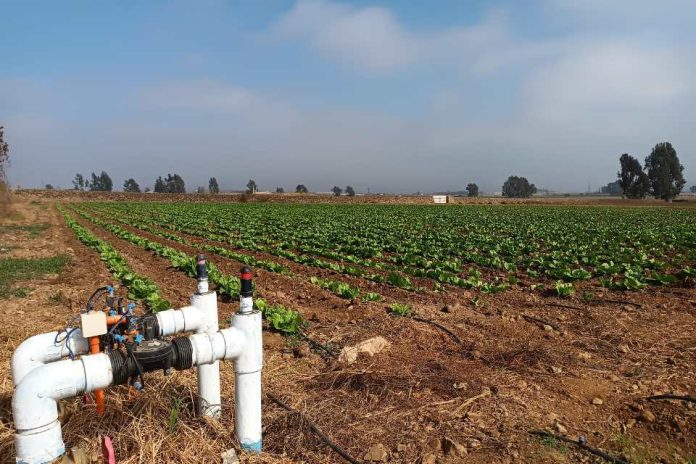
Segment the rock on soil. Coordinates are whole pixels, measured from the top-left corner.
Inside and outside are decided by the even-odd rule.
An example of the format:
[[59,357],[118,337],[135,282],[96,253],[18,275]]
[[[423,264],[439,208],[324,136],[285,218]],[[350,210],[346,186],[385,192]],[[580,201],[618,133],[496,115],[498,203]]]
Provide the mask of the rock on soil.
[[355,362],[360,354],[364,353],[370,356],[373,356],[387,348],[390,347],[391,343],[381,336],[377,336],[363,341],[355,345],[343,348],[338,359],[341,363],[350,365]]
[[445,455],[450,455],[460,457],[462,457],[468,453],[467,448],[461,444],[449,438],[445,437],[442,441],[442,448]]
[[384,445],[380,443],[372,446],[369,451],[365,454],[363,460],[371,462],[387,462],[388,456],[388,452]]
[[221,453],[222,463],[223,464],[240,464],[240,461],[237,454],[236,450],[233,448]]

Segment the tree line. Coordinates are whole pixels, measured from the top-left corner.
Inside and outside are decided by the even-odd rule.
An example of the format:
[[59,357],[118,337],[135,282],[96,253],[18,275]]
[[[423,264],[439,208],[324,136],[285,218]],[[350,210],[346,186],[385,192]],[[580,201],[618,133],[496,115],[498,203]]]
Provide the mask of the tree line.
[[[657,199],[662,199],[666,201],[671,201],[680,194],[686,182],[683,175],[684,167],[681,163],[674,147],[668,142],[655,144],[650,154],[646,157],[643,165],[634,157],[625,152],[619,159],[620,169],[617,173],[619,187],[623,196],[633,199],[641,199],[649,195],[653,196]],[[691,186],[691,192],[696,194],[696,186]]]
[[[152,191],[155,193],[186,193],[186,185],[184,180],[180,175],[176,174],[167,174],[167,177],[160,176],[156,179],[152,190],[147,186],[143,191],[135,179],[129,178],[124,181],[123,188],[123,192],[135,193],[148,192]],[[91,173],[91,180],[87,178],[80,173],[76,174],[72,181],[73,186],[73,190],[82,191],[104,191],[108,192],[113,191],[114,184],[111,178],[107,172],[103,171],[99,174]],[[208,192],[212,194],[219,194],[220,188],[217,179],[211,176],[208,183]],[[258,189],[256,182],[252,179],[247,182],[245,194],[253,194],[257,193]],[[308,193],[309,189],[303,184],[298,184],[295,190],[296,193]],[[353,187],[347,186],[345,191],[347,195],[354,196],[355,194]],[[205,187],[199,186],[194,190],[198,193],[205,193]],[[284,193],[283,187],[276,187],[276,193]],[[53,189],[53,185],[47,184],[45,189]]]

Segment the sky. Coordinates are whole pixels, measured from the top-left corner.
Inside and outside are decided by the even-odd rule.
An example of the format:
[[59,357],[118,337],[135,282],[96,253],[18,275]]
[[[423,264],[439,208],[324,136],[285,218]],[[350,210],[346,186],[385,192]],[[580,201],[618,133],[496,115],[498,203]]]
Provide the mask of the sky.
[[0,29],[0,117],[11,152],[10,180],[13,185],[70,187],[75,173],[109,172],[117,189],[131,176],[143,187],[152,187],[156,176],[179,172],[190,191],[216,177],[222,189],[241,189],[253,178],[261,190],[292,189],[301,182],[314,191],[328,191],[335,185],[363,191],[400,193],[462,190],[473,181],[485,192],[499,191],[508,175],[525,176],[539,188],[580,193],[615,180],[619,155],[628,152],[642,161],[657,142],[671,141],[684,165],[688,186],[696,180],[696,2],[689,0],[550,0],[466,1],[194,0],[183,1],[0,0],[3,19]]

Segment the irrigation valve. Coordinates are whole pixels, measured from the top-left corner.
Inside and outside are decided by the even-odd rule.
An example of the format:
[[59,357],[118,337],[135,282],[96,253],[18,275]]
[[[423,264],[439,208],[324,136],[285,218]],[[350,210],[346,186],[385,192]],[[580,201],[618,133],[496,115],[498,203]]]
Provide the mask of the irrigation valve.
[[208,280],[208,274],[206,260],[204,254],[199,254],[197,257],[196,274],[197,272],[197,294],[204,294],[209,291]]
[[206,258],[198,254],[196,261],[197,287],[190,306],[153,313],[135,314],[136,304],[117,296],[111,286],[101,287],[94,292],[79,315],[80,327],[69,325],[63,331],[37,335],[26,340],[14,353],[12,362],[15,387],[13,414],[17,431],[15,438],[18,462],[33,464],[51,462],[65,453],[59,421],[54,416],[55,400],[93,391],[98,413],[103,414],[105,409],[105,387],[128,384],[136,390],[145,388],[144,374],[161,369],[167,376],[173,369],[182,370],[197,367],[199,394],[202,413],[217,418],[221,412],[219,360],[235,360],[235,427],[238,440],[247,451],[260,452],[262,435],[261,412],[262,330],[261,314],[253,309],[252,270],[246,266],[240,270],[240,311],[233,315],[230,327],[220,329],[217,320],[217,294],[209,291]]
[[252,298],[253,294],[252,273],[250,267],[245,266],[240,269],[240,313],[249,313],[253,311],[253,300]]

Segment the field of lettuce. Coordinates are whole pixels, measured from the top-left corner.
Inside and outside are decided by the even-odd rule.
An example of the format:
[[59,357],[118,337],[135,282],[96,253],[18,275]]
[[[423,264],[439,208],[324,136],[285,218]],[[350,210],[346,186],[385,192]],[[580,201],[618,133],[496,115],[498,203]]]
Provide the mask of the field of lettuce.
[[[39,324],[53,324],[72,313],[71,302],[83,300],[95,286],[109,284],[127,286],[130,298],[151,311],[187,305],[194,285],[196,254],[203,252],[208,257],[210,282],[217,293],[221,322],[238,308],[240,266],[254,268],[255,305],[264,315],[264,455],[256,463],[338,462],[337,457],[301,418],[275,407],[270,395],[281,398],[311,421],[359,462],[463,462],[481,463],[498,462],[589,462],[584,450],[529,433],[542,430],[574,440],[585,436],[588,443],[628,462],[683,463],[696,456],[696,410],[682,402],[651,400],[664,394],[693,398],[696,336],[690,329],[696,321],[696,207],[655,207],[554,205],[419,205],[128,202],[124,201],[25,202],[25,209],[50,226],[41,237],[19,237],[27,250],[38,244],[68,254],[72,265],[46,289],[42,280],[31,303],[40,309],[30,312],[19,298],[6,311],[23,311],[26,319],[16,320],[11,343],[16,344]],[[111,434],[124,461],[155,462],[136,455],[155,441],[168,462],[192,462],[190,449],[197,449],[206,462],[218,462],[220,453],[234,446],[232,415],[219,428],[199,421],[188,399],[195,395],[195,377],[182,373],[149,379],[149,387],[133,403],[126,392],[113,392],[111,408],[126,408],[129,414],[113,414],[97,425],[99,434]],[[86,443],[94,451],[99,443],[86,441],[83,424],[94,417],[88,407],[78,410],[63,427],[70,443]],[[172,408],[177,409],[179,429],[195,446],[183,449],[170,440]],[[381,351],[351,358],[347,354],[377,339]],[[0,456],[12,454],[10,434],[0,441]],[[221,373],[225,385],[232,385],[233,369],[226,363]],[[129,432],[136,424],[148,426],[147,440]]]
[[[597,286],[613,290],[638,290],[650,285],[677,284],[696,275],[696,213],[693,209],[502,206],[463,206],[447,207],[423,206],[210,204],[114,203],[81,203],[79,211],[91,218],[129,226],[180,242],[189,236],[205,239],[204,249],[272,272],[287,273],[284,260],[414,292],[432,291],[445,292],[452,287],[473,289],[485,294],[502,292],[514,286],[565,296]],[[356,298],[361,291],[319,280],[314,283]],[[267,259],[254,258],[261,252]]]

